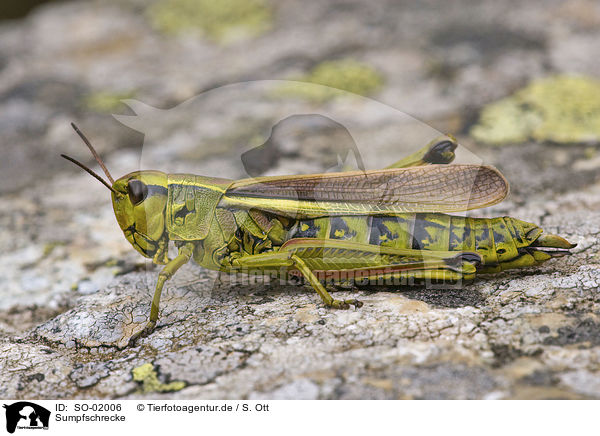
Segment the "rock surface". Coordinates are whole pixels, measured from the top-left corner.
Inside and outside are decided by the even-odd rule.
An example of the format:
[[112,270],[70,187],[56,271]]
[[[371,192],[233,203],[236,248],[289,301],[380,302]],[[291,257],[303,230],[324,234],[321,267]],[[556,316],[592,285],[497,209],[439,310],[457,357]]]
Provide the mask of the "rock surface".
[[[415,3],[353,1],[305,3],[290,0],[259,4],[260,31],[236,31],[240,18],[213,11],[228,26],[197,31],[163,32],[156,25],[158,5],[148,12],[143,1],[62,2],[39,8],[21,21],[0,24],[0,246],[0,398],[102,398],[397,399],[600,398],[600,162],[597,143],[523,142],[491,148],[479,144],[469,135],[484,107],[539,79],[558,74],[592,76],[600,70],[600,8],[592,1],[506,3],[455,0],[433,7]],[[361,299],[365,304],[360,310],[336,311],[325,308],[308,287],[223,276],[189,263],[165,286],[157,331],[128,348],[130,332],[146,320],[158,271],[128,245],[115,221],[106,188],[58,157],[62,152],[93,165],[68,123],[75,120],[91,139],[115,177],[143,166],[235,178],[248,177],[242,154],[268,139],[272,127],[287,116],[308,114],[284,122],[253,167],[269,174],[307,173],[351,166],[382,167],[423,145],[440,131],[454,133],[462,144],[458,160],[496,165],[511,183],[511,198],[477,216],[509,215],[535,223],[578,244],[573,256],[548,262],[541,267],[480,278],[461,289],[341,289],[334,296]],[[202,93],[225,84],[269,79],[308,80],[367,93],[386,107],[358,97],[339,97],[314,87],[289,89],[273,83],[227,88],[211,93]],[[339,64],[359,66],[341,78]],[[176,26],[176,14],[157,21]],[[369,83],[347,84],[367,76]],[[121,113],[120,124],[109,113]]]

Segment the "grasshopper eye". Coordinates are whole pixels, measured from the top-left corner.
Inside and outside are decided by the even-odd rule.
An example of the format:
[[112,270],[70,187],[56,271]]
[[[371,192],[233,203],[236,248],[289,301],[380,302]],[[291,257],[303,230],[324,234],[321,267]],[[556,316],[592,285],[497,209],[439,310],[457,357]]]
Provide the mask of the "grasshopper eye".
[[134,179],[128,182],[128,187],[129,197],[133,205],[137,205],[143,201],[147,197],[148,193],[148,188],[146,184],[138,180]]

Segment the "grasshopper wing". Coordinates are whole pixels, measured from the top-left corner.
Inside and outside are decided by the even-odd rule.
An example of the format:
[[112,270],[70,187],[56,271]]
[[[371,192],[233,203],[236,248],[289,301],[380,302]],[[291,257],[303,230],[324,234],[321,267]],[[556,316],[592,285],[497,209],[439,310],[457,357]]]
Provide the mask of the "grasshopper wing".
[[230,185],[221,200],[220,206],[253,209],[298,219],[337,215],[394,215],[412,212],[454,212],[470,210],[496,204],[505,198],[509,190],[508,182],[494,167],[474,165],[435,165],[430,166],[364,171],[287,176],[263,177],[239,180]]

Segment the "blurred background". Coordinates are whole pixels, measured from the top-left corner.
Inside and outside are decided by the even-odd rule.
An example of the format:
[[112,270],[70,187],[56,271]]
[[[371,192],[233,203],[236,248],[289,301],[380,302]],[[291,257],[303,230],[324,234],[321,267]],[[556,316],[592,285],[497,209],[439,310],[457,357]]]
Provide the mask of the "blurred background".
[[[76,120],[107,159],[111,150],[135,149],[143,143],[143,136],[121,125],[110,114],[132,114],[120,101],[133,98],[160,109],[169,109],[201,93],[226,84],[252,80],[277,79],[302,80],[336,87],[375,99],[412,116],[442,132],[457,135],[463,144],[506,172],[537,171],[525,184],[512,179],[516,194],[534,185],[562,190],[580,186],[587,178],[569,171],[569,176],[543,175],[544,162],[551,161],[561,167],[594,156],[599,133],[600,91],[597,77],[599,57],[600,5],[592,0],[509,2],[452,0],[447,2],[350,1],[312,2],[254,0],[249,1],[159,0],[155,1],[113,0],[106,1],[8,2],[0,10],[0,80],[1,146],[0,183],[2,193],[14,192],[58,172],[76,172],[57,157],[60,152],[85,155],[68,124]],[[225,128],[201,134],[194,130],[195,120],[184,119],[163,133],[163,142],[184,141],[188,131],[197,149],[210,148],[212,153],[222,153],[233,142],[236,149],[247,146],[258,123],[235,123],[225,119],[237,111],[232,98],[228,108],[215,107]],[[295,99],[326,105],[331,96],[291,92],[275,104]],[[588,168],[594,165],[580,162],[578,167]]]
[[[145,152],[156,169],[171,171],[185,169],[199,174],[247,177],[239,155],[266,141],[274,124],[291,114],[346,114],[368,149],[369,167],[386,165],[419,148],[441,132],[455,135],[464,148],[459,158],[498,166],[511,183],[511,198],[486,214],[509,214],[536,222],[549,215],[550,231],[560,226],[552,218],[570,205],[572,213],[582,207],[581,222],[561,229],[585,247],[593,246],[599,230],[597,189],[600,176],[600,3],[592,0],[542,1],[479,0],[411,1],[179,0],[5,1],[0,8],[0,161],[0,318],[3,336],[20,333],[72,307],[74,296],[97,292],[115,277],[140,268],[144,260],[127,244],[115,222],[106,189],[58,155],[64,152],[98,169],[69,124],[74,120],[97,148],[115,178],[138,168]],[[280,127],[256,173],[298,173],[330,170],[353,142],[344,129],[321,118],[299,117]],[[261,80],[292,80],[324,85],[367,97],[395,110],[404,125],[385,112],[370,109],[365,99],[343,99],[329,88],[272,84],[267,93],[247,95],[234,87],[213,100],[197,97],[227,84]],[[132,116],[152,113],[142,129]],[[596,192],[584,199],[567,196],[580,192]]]

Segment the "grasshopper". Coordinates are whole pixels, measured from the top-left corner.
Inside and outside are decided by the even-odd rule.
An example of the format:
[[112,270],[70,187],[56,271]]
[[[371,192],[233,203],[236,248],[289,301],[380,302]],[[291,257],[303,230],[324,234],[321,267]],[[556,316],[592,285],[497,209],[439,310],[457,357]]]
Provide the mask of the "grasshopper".
[[[319,295],[326,306],[342,309],[363,306],[357,299],[335,300],[325,288],[324,283],[343,284],[352,281],[364,282],[397,279],[412,283],[429,281],[450,283],[473,279],[476,275],[538,265],[549,259],[566,255],[575,245],[557,235],[546,234],[536,225],[512,217],[474,218],[446,214],[485,207],[502,201],[509,192],[508,182],[495,167],[475,165],[447,165],[454,159],[457,142],[450,136],[435,139],[415,153],[381,170],[249,178],[237,181],[189,174],[168,174],[153,170],[136,171],[114,180],[84,134],[72,124],[103,170],[111,184],[76,160],[66,155],[60,155],[81,167],[110,190],[116,219],[126,238],[139,253],[164,267],[159,273],[148,322],[132,339],[151,333],[158,321],[160,296],[165,282],[192,258],[203,267],[228,273],[257,271],[263,273],[275,270],[304,278]],[[169,241],[178,248],[178,255],[171,260],[168,256]]]

